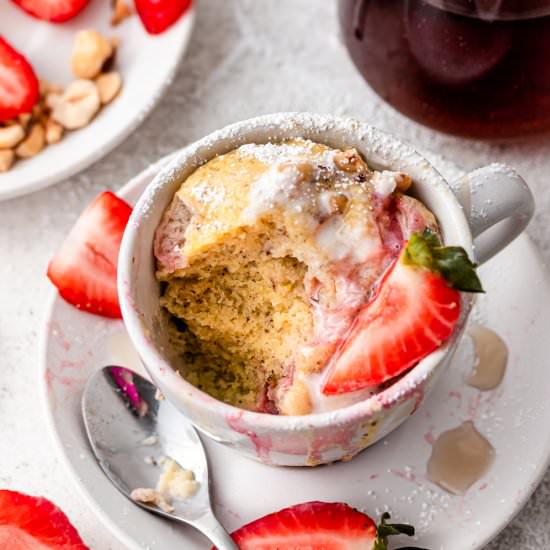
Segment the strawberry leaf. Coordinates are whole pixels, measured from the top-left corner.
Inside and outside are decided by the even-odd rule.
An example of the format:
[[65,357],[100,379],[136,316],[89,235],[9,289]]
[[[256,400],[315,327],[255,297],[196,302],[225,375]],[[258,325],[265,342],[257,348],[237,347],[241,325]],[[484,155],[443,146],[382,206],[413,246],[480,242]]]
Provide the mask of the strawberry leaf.
[[447,247],[438,247],[433,250],[434,263],[437,269],[444,277],[450,285],[453,288],[467,292],[484,292],[480,281],[475,270],[476,266],[470,261],[465,250],[462,247],[451,246]]
[[475,271],[476,266],[468,257],[467,253],[462,247],[454,246],[441,246],[439,239],[432,231],[425,230],[423,234],[414,233],[409,240],[402,259],[406,263],[425,268],[442,275],[450,286],[455,289],[466,292],[484,292],[480,281]]
[[[387,550],[388,546],[387,538],[390,536],[403,534],[409,536],[414,536],[415,532],[415,528],[413,526],[406,524],[400,524],[396,523],[392,524],[387,523],[387,520],[391,518],[390,513],[386,512],[382,514],[380,522],[377,528],[377,538],[374,543],[373,550]],[[421,548],[413,547],[403,547],[398,550],[427,550]]]

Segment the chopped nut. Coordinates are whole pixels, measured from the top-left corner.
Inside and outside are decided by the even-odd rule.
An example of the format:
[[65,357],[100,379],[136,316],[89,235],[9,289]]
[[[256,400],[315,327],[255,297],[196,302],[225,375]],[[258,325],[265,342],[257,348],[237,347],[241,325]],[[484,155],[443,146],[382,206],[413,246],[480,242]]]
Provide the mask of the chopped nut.
[[33,106],[32,111],[32,117],[36,119],[37,118],[39,118],[42,113],[43,107],[43,105],[39,102],[38,102]]
[[120,90],[122,85],[122,80],[120,74],[117,72],[111,72],[102,74],[96,79],[96,83],[100,98],[102,104],[108,104],[116,97]]
[[63,87],[60,85],[51,83],[46,80],[42,79],[39,81],[40,87],[40,96],[44,97],[51,93],[61,94],[63,91]]
[[100,99],[98,90],[94,82],[87,80],[77,80],[69,85],[61,96],[54,103],[52,111],[52,118],[61,124],[65,129],[76,129],[87,125],[100,108]]
[[40,124],[34,124],[27,136],[18,146],[15,151],[18,157],[23,158],[29,158],[34,156],[40,152],[45,146],[45,132],[43,126]]
[[411,186],[413,182],[411,177],[408,175],[404,173],[400,172],[401,173],[397,173],[395,177],[395,181],[397,189],[403,192],[407,191]]
[[133,14],[132,10],[124,0],[114,0],[113,5],[113,11],[111,19],[111,25],[116,26]]
[[19,124],[16,124],[4,127],[0,127],[0,149],[8,149],[14,147],[25,137],[25,133],[23,127]]
[[39,82],[39,90],[40,96],[44,96],[48,93],[49,89],[49,85],[48,81],[44,80],[45,79],[40,79]]
[[51,144],[58,143],[61,139],[64,131],[63,126],[57,122],[51,119],[46,120],[45,129],[46,133],[45,135],[47,144]]
[[345,194],[341,193],[333,194],[329,199],[329,205],[331,214],[342,214],[345,210],[349,202],[348,198]]
[[368,167],[359,154],[355,149],[350,149],[345,151],[338,151],[334,156],[334,163],[338,169],[347,172],[355,172],[359,171],[364,172],[368,171]]
[[312,176],[313,172],[313,167],[311,163],[305,162],[294,162],[290,161],[281,164],[277,166],[278,171],[283,172],[289,171],[296,172],[297,182],[303,183],[310,180]]
[[49,87],[48,91],[49,93],[53,93],[62,94],[64,90],[64,88],[62,85],[58,84],[49,83]]
[[113,47],[110,41],[97,32],[92,30],[83,30],[76,33],[71,60],[71,68],[74,75],[79,78],[86,79],[94,78],[100,73],[103,66],[106,61],[113,53]]
[[2,149],[0,152],[0,172],[5,172],[9,170],[13,164],[15,158],[15,154],[13,150],[9,149]]
[[60,99],[63,94],[61,93],[51,92],[53,93],[48,93],[45,98],[45,105],[48,109],[53,110],[57,104],[60,100]]
[[307,162],[300,162],[295,165],[296,169],[299,174],[299,181],[305,182],[311,180],[313,172],[313,167],[311,163]]
[[45,127],[50,119],[49,115],[46,109],[44,109],[41,114],[37,117],[36,121],[39,122]]
[[18,122],[25,128],[28,126],[31,120],[32,116],[30,113],[26,113],[18,115]]

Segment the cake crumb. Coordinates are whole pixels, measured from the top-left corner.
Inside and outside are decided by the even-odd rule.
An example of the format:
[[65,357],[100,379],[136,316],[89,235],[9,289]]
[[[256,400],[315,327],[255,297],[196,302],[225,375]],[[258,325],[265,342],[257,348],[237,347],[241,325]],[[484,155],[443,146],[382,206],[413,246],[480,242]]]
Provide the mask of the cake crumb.
[[173,500],[184,500],[192,496],[197,492],[199,485],[195,478],[193,471],[182,468],[181,466],[172,459],[164,456],[157,460],[152,456],[147,456],[144,460],[147,464],[155,465],[160,464],[164,468],[158,480],[156,488],[137,488],[132,491],[130,495],[131,499],[137,502],[148,504],[153,504],[162,510],[167,513],[171,513],[175,510],[172,504]]
[[153,504],[166,513],[172,513],[174,509],[170,502],[166,500],[162,493],[157,490],[150,488],[137,488],[132,491],[130,495],[132,500],[146,504]]
[[167,457],[163,457],[159,462],[163,467],[163,471],[157,484],[157,490],[166,497],[170,497],[181,500],[184,500],[192,496],[197,492],[198,484],[192,471],[183,468],[173,460]]
[[157,388],[155,394],[154,398],[158,401],[164,401],[165,399],[165,397],[161,390]]

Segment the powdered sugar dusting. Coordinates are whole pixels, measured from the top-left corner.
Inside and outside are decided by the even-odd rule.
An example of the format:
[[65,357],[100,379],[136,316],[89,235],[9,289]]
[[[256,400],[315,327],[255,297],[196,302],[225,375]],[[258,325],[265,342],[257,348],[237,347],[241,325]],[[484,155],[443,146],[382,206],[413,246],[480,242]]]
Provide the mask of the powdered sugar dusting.
[[243,145],[238,148],[239,152],[242,156],[250,156],[255,158],[261,162],[271,165],[298,161],[305,158],[323,165],[333,166],[335,150],[331,150],[319,152],[315,152],[315,143],[310,140],[304,140],[298,143],[263,143],[265,144],[250,143]]
[[383,197],[387,197],[395,190],[396,186],[396,173],[391,171],[384,170],[375,172],[372,179],[372,183],[376,192]]
[[[140,217],[147,217],[154,208],[161,190],[168,185],[175,192],[183,180],[195,169],[212,157],[252,143],[263,144],[296,138],[317,141],[337,147],[345,147],[356,146],[376,168],[393,168],[394,159],[399,159],[399,169],[409,171],[414,167],[421,172],[431,172],[433,178],[438,179],[437,174],[426,160],[422,157],[409,145],[374,127],[351,118],[340,118],[327,114],[297,113],[288,112],[260,116],[255,118],[233,124],[210,134],[182,150],[154,179],[140,199],[130,220],[131,224],[138,226]],[[268,155],[270,149],[266,148],[264,152],[258,153],[254,147],[244,148],[245,153]],[[440,180],[439,185],[445,189],[444,183]]]
[[190,194],[199,202],[207,205],[214,210],[217,207],[223,202],[225,195],[223,188],[212,188],[208,182],[203,181],[198,183],[191,187]]

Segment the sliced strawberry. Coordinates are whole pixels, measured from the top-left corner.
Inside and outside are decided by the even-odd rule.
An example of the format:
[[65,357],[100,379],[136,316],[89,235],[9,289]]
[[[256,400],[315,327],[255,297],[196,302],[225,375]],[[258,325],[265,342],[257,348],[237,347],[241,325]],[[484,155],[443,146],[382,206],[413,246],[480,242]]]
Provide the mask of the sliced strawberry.
[[[389,524],[385,521],[390,518],[389,513],[384,513],[378,526],[365,514],[343,503],[331,503],[312,501],[286,508],[253,521],[230,534],[241,550],[387,550],[387,537],[402,534],[413,536],[415,532],[413,526],[401,524]],[[409,547],[409,550],[423,550],[419,548]]]
[[146,30],[151,34],[158,34],[163,32],[180,18],[182,14],[184,14],[190,6],[193,0],[135,0],[135,4],[136,10]]
[[39,96],[39,85],[38,80],[31,66],[25,58],[11,46],[0,36],[0,121],[7,120],[23,113],[30,113]]
[[26,495],[18,492],[6,490],[0,490],[0,548],[4,550],[88,550],[77,531],[71,524],[65,514],[51,502],[45,498]]
[[11,0],[16,4],[30,14],[39,19],[54,22],[63,22],[73,18],[84,9],[90,0]]
[[302,549],[353,550],[372,550],[377,536],[376,526],[368,516],[343,503],[327,503],[314,501],[293,506],[265,516],[244,526],[231,534],[241,550],[298,550]]
[[322,388],[323,393],[328,395],[348,392],[380,384],[404,372],[439,347],[449,338],[460,315],[460,290],[478,292],[482,290],[473,266],[462,247],[440,247],[437,237],[429,232],[425,235],[413,234],[400,256],[384,275],[372,300],[362,308],[354,320],[347,335],[329,363]]
[[79,308],[95,314],[117,318],[121,318],[116,279],[118,254],[123,233],[131,211],[131,207],[111,192],[103,192],[86,208],[72,229],[58,252],[49,264],[47,275],[65,300]]

